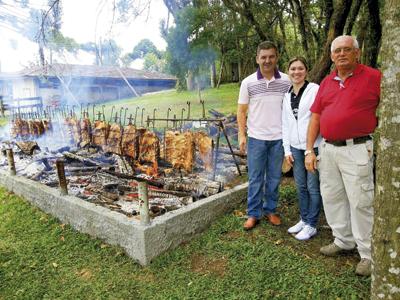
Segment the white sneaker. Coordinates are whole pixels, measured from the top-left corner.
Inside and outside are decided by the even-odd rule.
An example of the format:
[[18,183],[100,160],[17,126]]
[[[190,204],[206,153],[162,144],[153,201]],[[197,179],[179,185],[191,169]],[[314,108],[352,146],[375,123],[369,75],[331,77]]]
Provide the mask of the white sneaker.
[[310,225],[305,225],[304,228],[294,237],[298,240],[307,240],[311,238],[312,237],[317,234],[317,231],[315,227],[311,227]]
[[304,227],[306,225],[301,219],[298,223],[288,229],[288,233],[292,234],[300,232]]

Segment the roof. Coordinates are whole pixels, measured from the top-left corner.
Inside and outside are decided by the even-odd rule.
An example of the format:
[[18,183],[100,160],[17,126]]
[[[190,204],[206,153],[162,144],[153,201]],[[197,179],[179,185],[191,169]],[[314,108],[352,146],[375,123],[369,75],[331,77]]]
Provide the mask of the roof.
[[161,73],[114,66],[79,65],[65,64],[51,64],[53,65],[37,66],[26,68],[21,71],[14,73],[0,73],[0,78],[5,77],[25,77],[46,76],[51,77],[62,76],[106,78],[116,78],[120,79],[122,77],[121,73],[128,79],[161,80],[177,80],[174,76]]

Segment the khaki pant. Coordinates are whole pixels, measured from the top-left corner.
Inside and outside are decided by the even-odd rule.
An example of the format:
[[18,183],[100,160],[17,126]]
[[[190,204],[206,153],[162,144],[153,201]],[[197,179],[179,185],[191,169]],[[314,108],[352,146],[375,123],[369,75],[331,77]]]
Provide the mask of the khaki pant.
[[322,142],[319,147],[319,158],[318,167],[320,174],[321,191],[326,218],[335,238],[334,243],[338,246],[344,249],[352,249],[357,245],[358,251],[361,257],[371,259],[371,237],[373,221],[373,203],[374,193],[373,170],[373,143],[371,139],[365,143],[354,145],[340,146],[335,146],[325,142]]

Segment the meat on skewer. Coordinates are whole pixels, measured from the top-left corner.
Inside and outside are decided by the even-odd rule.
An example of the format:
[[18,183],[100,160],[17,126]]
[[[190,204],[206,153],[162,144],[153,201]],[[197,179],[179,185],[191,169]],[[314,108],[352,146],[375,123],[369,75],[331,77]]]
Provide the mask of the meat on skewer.
[[202,162],[203,162],[205,170],[208,171],[212,171],[213,169],[212,159],[213,147],[213,142],[212,138],[209,137],[206,132],[202,131],[199,131],[194,134],[195,136],[195,146],[199,153],[199,157]]
[[94,127],[92,131],[92,143],[97,146],[101,147],[105,147],[107,143],[108,125],[105,121],[100,120],[96,120],[94,124]]
[[105,152],[109,152],[114,153],[120,155],[122,154],[121,146],[122,134],[122,128],[119,124],[115,123],[113,123],[110,127],[108,136],[107,141],[107,145],[105,145],[104,150]]

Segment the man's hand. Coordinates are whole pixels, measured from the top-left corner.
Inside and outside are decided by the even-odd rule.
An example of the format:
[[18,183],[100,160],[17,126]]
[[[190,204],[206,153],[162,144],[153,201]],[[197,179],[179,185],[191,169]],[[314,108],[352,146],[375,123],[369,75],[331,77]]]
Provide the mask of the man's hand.
[[238,138],[240,151],[241,154],[246,154],[246,150],[247,142],[246,135],[244,134],[239,134]]
[[248,108],[248,104],[240,104],[239,103],[237,112],[238,132],[238,140],[241,154],[245,154],[246,152],[246,146],[247,142],[246,135],[246,128],[245,130],[246,124],[247,114]]
[[286,156],[285,155],[285,159],[287,163],[290,167],[293,167],[294,158],[291,154]]
[[316,172],[314,171],[317,170],[317,159],[315,153],[311,153],[305,156],[305,167],[308,171],[312,172]]

